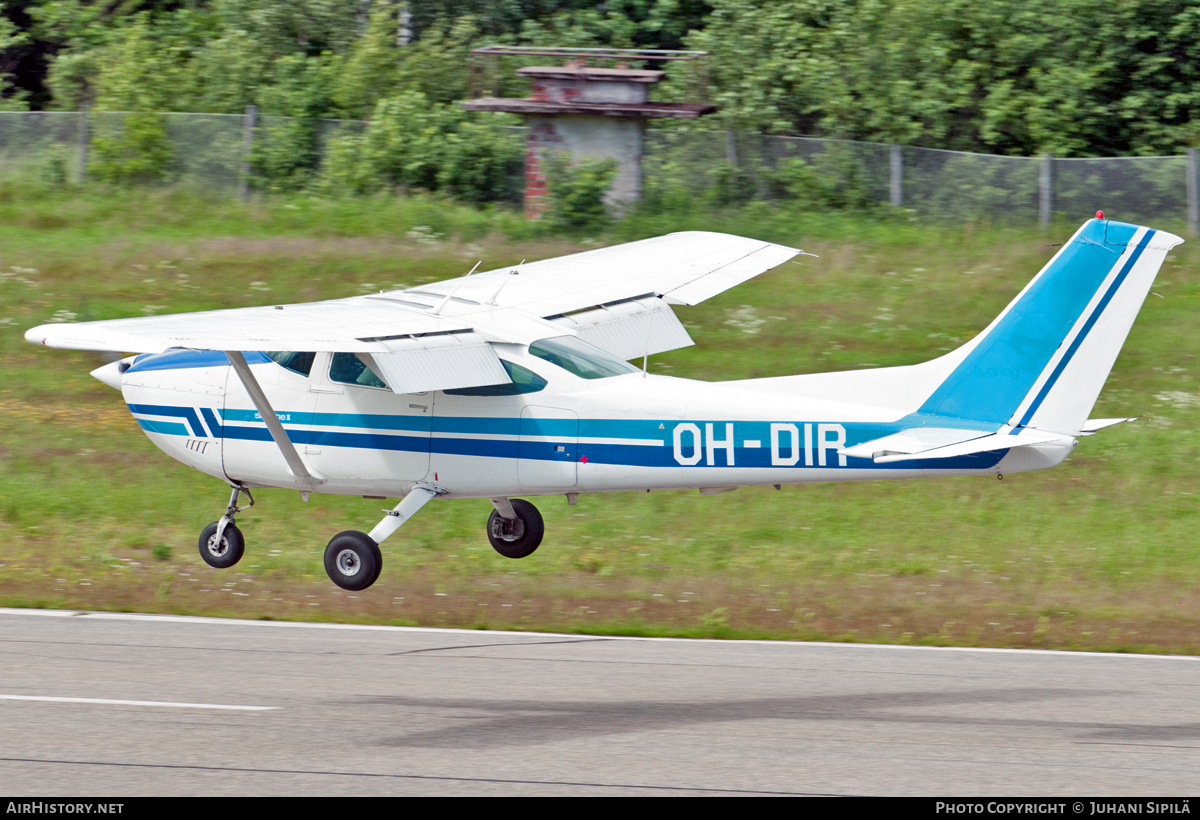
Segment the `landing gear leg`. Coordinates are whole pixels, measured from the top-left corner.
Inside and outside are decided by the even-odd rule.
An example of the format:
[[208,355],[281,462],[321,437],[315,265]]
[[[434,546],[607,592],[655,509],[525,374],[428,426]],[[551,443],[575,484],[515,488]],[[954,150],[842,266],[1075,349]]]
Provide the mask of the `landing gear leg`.
[[382,568],[382,556],[378,545],[397,530],[406,521],[439,492],[435,489],[416,485],[394,509],[387,511],[387,515],[369,534],[356,531],[346,531],[338,534],[330,541],[325,551],[324,562],[327,573],[332,581],[341,588],[356,591],[368,588],[378,579]]
[[[219,521],[209,524],[201,533],[198,546],[201,557],[206,563],[215,568],[227,568],[236,564],[241,558],[244,552],[244,537],[234,523],[236,513],[254,506],[254,501],[248,489],[234,485],[226,512]],[[245,493],[249,501],[247,505],[239,507],[237,503],[241,493]]]

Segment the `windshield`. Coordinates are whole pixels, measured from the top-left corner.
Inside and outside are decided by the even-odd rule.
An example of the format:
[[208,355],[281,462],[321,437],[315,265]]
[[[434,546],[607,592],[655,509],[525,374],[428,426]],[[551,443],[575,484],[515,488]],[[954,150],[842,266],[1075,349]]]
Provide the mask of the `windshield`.
[[315,357],[315,352],[271,351],[264,354],[285,368],[303,376],[309,376]]
[[576,337],[568,336],[560,336],[538,341],[530,345],[528,353],[556,365],[581,378],[588,379],[596,379],[631,373],[639,372],[637,368],[605,351]]

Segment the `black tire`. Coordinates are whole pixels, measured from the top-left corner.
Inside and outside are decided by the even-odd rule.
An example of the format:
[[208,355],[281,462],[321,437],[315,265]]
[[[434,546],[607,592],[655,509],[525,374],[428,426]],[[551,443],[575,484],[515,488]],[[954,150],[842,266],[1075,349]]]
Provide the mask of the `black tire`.
[[512,499],[510,503],[518,518],[512,523],[493,510],[488,520],[487,531],[489,542],[498,553],[509,558],[522,558],[530,555],[537,550],[544,536],[544,522],[540,513],[534,505],[521,499]]
[[217,545],[216,538],[219,522],[213,522],[204,528],[200,536],[198,543],[199,552],[203,560],[210,566],[220,569],[232,567],[243,557],[245,545],[244,538],[237,526],[231,522],[225,528],[222,535],[221,544]]
[[325,568],[331,580],[338,586],[346,590],[357,591],[370,587],[378,578],[382,568],[382,556],[377,543],[366,534],[358,531],[345,531],[333,537],[327,546],[324,557]]

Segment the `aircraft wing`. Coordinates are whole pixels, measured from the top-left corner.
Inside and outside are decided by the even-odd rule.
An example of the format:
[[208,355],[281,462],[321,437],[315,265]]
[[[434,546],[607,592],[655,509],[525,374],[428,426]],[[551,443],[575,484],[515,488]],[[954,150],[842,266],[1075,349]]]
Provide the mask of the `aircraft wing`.
[[171,348],[252,351],[286,350],[388,353],[384,339],[471,331],[470,325],[392,303],[372,302],[368,296],[348,299],[314,303],[256,307],[76,323],[51,323],[27,331],[26,340],[57,348],[104,351],[159,353]]
[[[710,232],[682,232],[535,262],[471,277],[476,280],[457,294],[483,302],[498,283],[495,278],[516,271],[495,301],[500,305],[513,306],[544,318],[652,294],[662,297],[669,304],[694,305],[780,265],[801,252],[796,249],[749,238]],[[460,284],[460,280],[449,280],[421,289],[445,294]]]
[[758,240],[717,233],[689,231],[380,294],[314,303],[279,305],[77,323],[51,323],[27,331],[28,341],[58,348],[155,354],[173,348],[237,351],[324,351],[368,354],[394,390],[407,393],[509,382],[490,342],[525,343],[557,335],[576,335],[626,360],[693,344],[668,304],[695,304],[787,261],[800,251]]

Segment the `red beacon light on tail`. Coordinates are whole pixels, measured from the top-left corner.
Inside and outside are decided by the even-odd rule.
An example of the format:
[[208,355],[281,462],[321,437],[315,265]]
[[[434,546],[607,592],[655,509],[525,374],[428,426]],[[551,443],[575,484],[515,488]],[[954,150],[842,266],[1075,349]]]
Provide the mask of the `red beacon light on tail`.
[[1096,219],[1104,219],[1104,213],[1101,209],[1096,212]]

